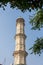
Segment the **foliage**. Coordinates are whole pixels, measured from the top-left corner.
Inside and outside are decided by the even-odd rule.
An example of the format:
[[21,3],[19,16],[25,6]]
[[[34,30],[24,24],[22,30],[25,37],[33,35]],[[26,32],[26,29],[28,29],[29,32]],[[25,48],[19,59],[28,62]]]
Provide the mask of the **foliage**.
[[[34,30],[38,29],[39,31],[43,26],[43,8],[39,10],[34,17],[34,18],[31,19],[30,22],[32,26],[33,31]],[[32,50],[32,53],[31,54],[35,53],[33,54],[39,54],[40,55],[43,51],[43,38],[38,38],[35,42],[35,44],[28,50]]]
[[0,8],[1,6],[4,10],[5,5],[6,7],[8,2],[9,3],[11,8],[15,8],[16,7],[22,11],[28,10],[31,11],[31,9],[35,9],[42,8],[43,4],[43,0],[0,0]]
[[34,18],[31,19],[30,22],[32,26],[32,29],[36,30],[37,29],[41,30],[39,29],[43,27],[43,9],[42,9],[38,11],[34,17]]
[[35,44],[28,50],[32,50],[32,53],[31,54],[35,53],[33,54],[39,54],[40,55],[43,51],[43,38],[37,38],[37,41],[36,39]]

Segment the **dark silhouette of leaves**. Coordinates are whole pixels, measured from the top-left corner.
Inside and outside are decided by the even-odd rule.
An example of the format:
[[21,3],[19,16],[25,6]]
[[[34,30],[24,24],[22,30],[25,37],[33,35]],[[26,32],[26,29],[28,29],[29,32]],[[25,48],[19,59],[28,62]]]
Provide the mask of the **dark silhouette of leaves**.
[[11,8],[15,8],[16,7],[22,11],[26,11],[27,10],[31,11],[30,8],[33,9],[35,9],[42,8],[43,4],[43,0],[0,0],[0,7],[4,6],[4,8],[7,4],[8,3],[9,3]]
[[37,41],[36,39],[35,44],[28,50],[32,50],[31,54],[35,53],[33,54],[39,54],[40,57],[40,55],[43,51],[43,38],[37,38]]

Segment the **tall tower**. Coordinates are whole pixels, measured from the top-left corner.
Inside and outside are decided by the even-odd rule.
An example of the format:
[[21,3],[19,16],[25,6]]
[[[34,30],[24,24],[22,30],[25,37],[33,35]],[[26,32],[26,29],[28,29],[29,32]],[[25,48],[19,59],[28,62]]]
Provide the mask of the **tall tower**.
[[26,37],[24,29],[25,23],[24,24],[24,19],[22,18],[18,18],[16,21],[16,32],[15,39],[16,43],[15,50],[13,54],[14,58],[14,65],[26,65],[26,57],[28,53],[25,51],[25,41]]

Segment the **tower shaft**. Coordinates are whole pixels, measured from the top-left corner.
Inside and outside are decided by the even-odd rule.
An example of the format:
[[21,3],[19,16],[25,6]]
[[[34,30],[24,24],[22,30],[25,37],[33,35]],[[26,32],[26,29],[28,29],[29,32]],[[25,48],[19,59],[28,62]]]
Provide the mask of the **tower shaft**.
[[24,23],[24,19],[22,18],[18,18],[16,22],[16,32],[15,39],[16,43],[15,50],[13,56],[14,54],[14,65],[26,65],[26,60],[27,52],[25,50],[25,41],[26,37],[24,29],[25,24]]

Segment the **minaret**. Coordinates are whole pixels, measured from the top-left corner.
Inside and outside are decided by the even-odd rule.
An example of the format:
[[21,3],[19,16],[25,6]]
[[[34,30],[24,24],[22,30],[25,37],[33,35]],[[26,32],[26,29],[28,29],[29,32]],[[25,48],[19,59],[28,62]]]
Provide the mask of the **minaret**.
[[24,19],[22,18],[18,18],[16,21],[16,32],[15,39],[16,43],[15,50],[13,54],[14,58],[14,65],[26,65],[26,57],[28,53],[25,51],[25,41],[26,37],[24,29],[25,23],[24,24]]

